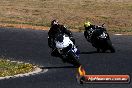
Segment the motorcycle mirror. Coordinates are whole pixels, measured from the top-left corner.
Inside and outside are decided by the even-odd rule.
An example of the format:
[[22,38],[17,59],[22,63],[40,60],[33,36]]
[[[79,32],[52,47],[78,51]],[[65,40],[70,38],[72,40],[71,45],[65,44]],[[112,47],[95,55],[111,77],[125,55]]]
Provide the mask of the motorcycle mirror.
[[104,27],[105,23],[104,24],[103,22],[102,27]]

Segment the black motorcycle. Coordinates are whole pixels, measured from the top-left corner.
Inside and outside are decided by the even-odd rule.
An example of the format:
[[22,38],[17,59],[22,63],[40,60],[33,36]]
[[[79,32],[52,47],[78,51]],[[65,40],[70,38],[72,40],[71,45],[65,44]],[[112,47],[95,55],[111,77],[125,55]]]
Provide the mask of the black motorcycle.
[[109,35],[106,30],[106,27],[105,29],[103,25],[105,24],[101,25],[103,26],[96,26],[93,30],[93,28],[88,29],[90,30],[85,30],[84,33],[84,35],[88,42],[90,42],[94,48],[95,47],[97,50],[97,52],[101,52],[99,51],[106,52],[108,50],[110,50],[111,53],[114,53],[115,51],[115,50],[110,39]]

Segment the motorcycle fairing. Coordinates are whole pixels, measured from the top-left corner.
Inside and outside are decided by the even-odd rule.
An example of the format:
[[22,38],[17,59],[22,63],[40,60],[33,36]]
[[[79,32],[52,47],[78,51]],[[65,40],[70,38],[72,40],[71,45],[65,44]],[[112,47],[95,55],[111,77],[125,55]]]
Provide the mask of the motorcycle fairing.
[[56,45],[56,48],[61,49],[65,48],[69,46],[69,44],[72,44],[73,46],[73,43],[70,39],[68,36],[67,38],[64,34],[63,38],[63,42],[55,41]]

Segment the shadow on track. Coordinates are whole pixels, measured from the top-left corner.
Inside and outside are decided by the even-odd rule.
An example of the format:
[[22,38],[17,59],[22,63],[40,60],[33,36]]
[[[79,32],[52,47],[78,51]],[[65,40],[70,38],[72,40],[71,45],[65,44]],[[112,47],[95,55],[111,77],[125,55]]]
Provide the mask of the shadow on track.
[[39,68],[44,69],[55,69],[68,68],[68,69],[71,68],[78,68],[74,66],[55,66],[43,67],[43,66]]
[[99,53],[96,51],[92,51],[88,52],[80,52],[80,54],[90,54]]
[[103,52],[91,51],[89,52],[80,52],[80,54],[90,54],[101,53],[112,53],[108,51]]

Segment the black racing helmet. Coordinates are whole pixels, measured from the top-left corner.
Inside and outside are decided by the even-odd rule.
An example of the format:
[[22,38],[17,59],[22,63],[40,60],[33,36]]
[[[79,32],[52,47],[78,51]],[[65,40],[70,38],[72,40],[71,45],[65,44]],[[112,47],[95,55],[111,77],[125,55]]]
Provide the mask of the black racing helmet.
[[56,20],[52,20],[51,22],[51,26],[56,25],[58,25],[58,21]]

